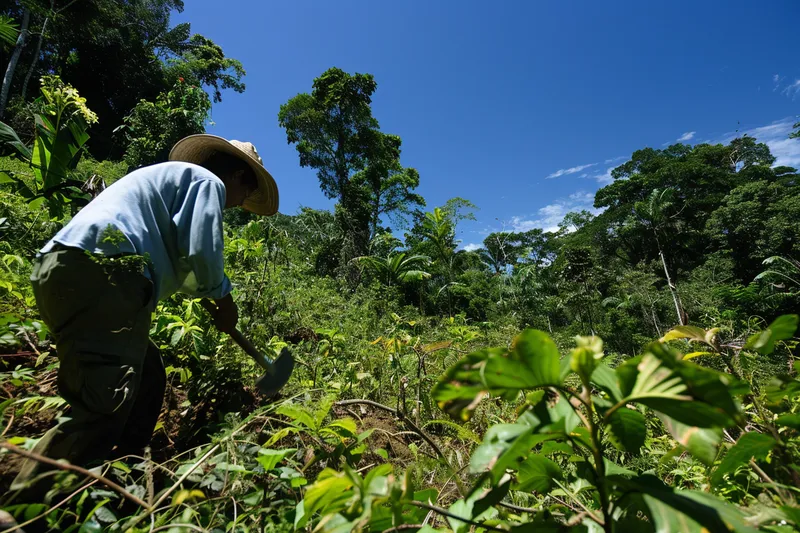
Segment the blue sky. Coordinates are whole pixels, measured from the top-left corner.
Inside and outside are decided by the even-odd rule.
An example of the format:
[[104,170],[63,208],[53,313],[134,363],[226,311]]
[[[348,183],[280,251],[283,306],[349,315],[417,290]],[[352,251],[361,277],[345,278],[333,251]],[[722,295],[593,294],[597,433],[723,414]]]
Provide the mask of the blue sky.
[[322,195],[314,171],[299,167],[298,155],[277,123],[278,107],[299,92],[310,92],[313,79],[331,66],[374,75],[378,84],[372,110],[383,130],[403,138],[402,164],[420,170],[421,192],[431,209],[458,195],[477,203],[476,221],[460,226],[462,246],[475,247],[491,229],[552,228],[570,210],[590,208],[595,191],[610,179],[607,173],[635,150],[647,146],[659,148],[681,139],[691,143],[729,140],[737,129],[769,143],[781,163],[800,167],[800,141],[785,138],[796,115],[800,114],[800,63],[796,49],[800,2],[789,0],[762,2],[728,1],[516,1],[299,1],[287,2],[190,0],[175,21],[191,21],[193,30],[211,38],[245,65],[247,90],[242,95],[228,91],[214,109],[209,133],[254,142],[281,189],[281,213],[294,214],[301,205],[328,209],[333,204]]

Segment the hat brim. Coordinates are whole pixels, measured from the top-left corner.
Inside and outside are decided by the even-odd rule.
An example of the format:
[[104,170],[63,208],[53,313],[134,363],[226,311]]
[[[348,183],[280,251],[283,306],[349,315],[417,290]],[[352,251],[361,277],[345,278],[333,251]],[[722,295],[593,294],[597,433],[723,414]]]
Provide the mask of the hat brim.
[[242,206],[246,210],[258,215],[269,216],[277,213],[279,205],[279,195],[277,185],[274,179],[261,163],[223,138],[218,136],[207,134],[199,134],[186,137],[177,142],[170,152],[169,161],[182,161],[197,164],[203,164],[214,152],[220,152],[228,154],[247,162],[257,177],[258,189],[247,198]]

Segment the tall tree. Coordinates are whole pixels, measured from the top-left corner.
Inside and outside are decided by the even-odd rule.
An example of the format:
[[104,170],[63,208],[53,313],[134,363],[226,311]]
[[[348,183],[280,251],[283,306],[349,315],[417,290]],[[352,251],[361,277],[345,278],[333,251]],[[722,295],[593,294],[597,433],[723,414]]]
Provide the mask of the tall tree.
[[350,74],[333,67],[314,80],[312,92],[299,94],[280,107],[279,124],[286,129],[288,143],[296,145],[301,166],[315,168],[322,192],[329,198],[338,200],[337,218],[348,243],[342,250],[342,263],[346,265],[352,257],[364,255],[371,237],[377,233],[381,215],[409,213],[413,205],[424,205],[422,198],[412,192],[419,182],[419,174],[413,169],[404,169],[399,165],[400,137],[380,133],[378,121],[372,115],[371,98],[378,85],[371,74]]
[[11,85],[22,51],[26,44],[28,33],[28,28],[30,20],[30,9],[24,6],[20,30],[17,38],[16,43],[8,63],[0,90],[0,118],[3,118],[10,91]]
[[370,214],[370,237],[377,235],[382,216],[387,216],[398,226],[403,226],[404,217],[412,213],[413,209],[426,206],[423,197],[413,192],[419,185],[419,174],[415,169],[402,167],[400,163],[400,154],[401,138],[397,136],[374,131],[375,139],[369,143],[370,150],[367,156],[368,164],[364,170],[353,175],[352,179],[355,184],[363,189],[368,198]]
[[[41,47],[28,46],[23,50],[21,60],[28,67],[32,87],[26,89],[26,96],[37,93],[39,80],[43,74],[54,73],[79,90],[100,119],[92,128],[91,152],[98,159],[121,157],[125,149],[124,139],[111,133],[141,100],[155,101],[161,93],[168,91],[182,76],[187,83],[200,86],[207,90],[214,101],[219,101],[225,88],[240,92],[244,90],[242,65],[234,59],[226,57],[221,48],[205,37],[192,34],[189,23],[174,25],[170,22],[172,12],[183,10],[183,0],[120,1],[116,0],[80,0],[73,2],[56,3],[54,11],[50,9],[50,0],[26,0],[25,4],[47,21],[46,31],[40,31]],[[0,14],[12,16],[20,21],[22,14],[19,3],[12,2],[0,8]],[[26,76],[13,77],[10,96],[21,95]],[[5,65],[9,57],[0,50],[0,64]]]
[[666,242],[665,233],[677,216],[673,211],[674,203],[673,199],[675,191],[670,188],[653,190],[648,200],[637,204],[635,210],[641,224],[645,225],[652,233],[664,271],[667,284],[673,299],[678,320],[681,325],[686,325],[687,319],[677,288],[670,273],[665,251]]

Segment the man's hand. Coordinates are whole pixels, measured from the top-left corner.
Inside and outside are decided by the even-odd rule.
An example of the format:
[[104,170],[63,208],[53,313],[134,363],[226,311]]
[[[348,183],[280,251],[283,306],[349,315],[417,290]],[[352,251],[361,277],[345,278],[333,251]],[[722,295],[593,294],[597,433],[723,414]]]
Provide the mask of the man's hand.
[[230,293],[228,295],[215,301],[217,308],[213,318],[215,327],[221,332],[229,334],[235,330],[238,320],[238,309]]

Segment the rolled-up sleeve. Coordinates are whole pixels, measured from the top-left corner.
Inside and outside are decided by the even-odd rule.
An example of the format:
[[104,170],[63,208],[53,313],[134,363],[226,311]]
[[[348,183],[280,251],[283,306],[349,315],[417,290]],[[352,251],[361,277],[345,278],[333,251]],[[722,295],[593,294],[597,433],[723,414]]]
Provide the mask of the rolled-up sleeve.
[[225,201],[225,188],[221,182],[209,180],[198,180],[191,184],[180,211],[173,218],[177,228],[178,244],[180,253],[188,262],[195,279],[196,287],[192,292],[194,296],[219,299],[230,293],[233,288],[224,271],[223,212]]

